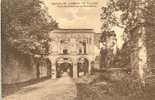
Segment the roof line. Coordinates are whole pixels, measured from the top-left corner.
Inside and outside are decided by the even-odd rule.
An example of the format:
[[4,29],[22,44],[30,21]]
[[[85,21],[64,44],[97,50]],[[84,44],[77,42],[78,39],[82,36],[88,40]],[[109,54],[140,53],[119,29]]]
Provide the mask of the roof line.
[[58,28],[56,29],[53,30],[92,30],[94,29],[84,28]]

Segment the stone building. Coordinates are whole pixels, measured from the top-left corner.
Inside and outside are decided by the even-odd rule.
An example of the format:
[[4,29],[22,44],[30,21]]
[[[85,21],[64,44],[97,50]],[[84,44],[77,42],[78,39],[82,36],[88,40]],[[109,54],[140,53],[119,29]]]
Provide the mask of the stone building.
[[96,59],[99,54],[99,41],[100,33],[96,33],[91,29],[57,29],[53,31],[51,31],[50,36],[51,40],[50,45],[50,54],[47,58],[46,55],[44,58],[38,57],[34,57],[36,58],[26,55],[22,54],[13,49],[9,48],[5,50],[3,50],[2,61],[2,84],[11,84],[22,83],[40,79],[45,78],[50,78],[52,75],[52,78],[61,77],[62,72],[68,71],[70,76],[75,78],[79,76],[80,76],[80,72],[84,75],[89,74],[92,66],[100,66],[97,64],[99,64],[96,60]]
[[92,30],[94,29],[55,29],[57,30],[53,30],[50,34],[51,41],[50,44],[50,52],[49,59],[51,60],[52,66],[52,78],[60,77],[62,72],[68,71],[70,76],[74,77],[74,78],[78,77],[80,72],[83,72],[84,74],[85,75],[90,73],[91,69],[91,65],[94,61],[95,62],[96,57],[99,53],[98,54],[99,50],[98,44],[100,43],[94,40],[96,33]]

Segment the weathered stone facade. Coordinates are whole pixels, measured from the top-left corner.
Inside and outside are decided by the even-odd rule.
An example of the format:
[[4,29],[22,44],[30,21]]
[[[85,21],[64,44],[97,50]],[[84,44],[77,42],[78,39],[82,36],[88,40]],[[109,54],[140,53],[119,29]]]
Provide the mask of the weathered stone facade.
[[97,55],[97,46],[98,45],[94,44],[94,38],[96,33],[91,29],[57,29],[53,31],[50,34],[51,41],[50,46],[50,52],[49,59],[51,60],[52,64],[52,73],[53,73],[52,77],[55,78],[57,73],[56,68],[57,70],[57,63],[64,63],[66,62],[71,64],[72,66],[73,77],[76,78],[78,75],[78,63],[84,59],[88,62],[87,67],[88,65],[88,70],[87,68],[88,73],[90,73],[91,67],[91,62],[95,61],[95,59]]

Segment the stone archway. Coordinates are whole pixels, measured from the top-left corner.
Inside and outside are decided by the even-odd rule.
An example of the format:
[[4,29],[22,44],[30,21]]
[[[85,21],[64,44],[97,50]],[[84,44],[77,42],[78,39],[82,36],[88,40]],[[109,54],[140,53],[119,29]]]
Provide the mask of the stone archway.
[[[78,77],[83,76],[86,76],[84,75],[88,74],[89,68],[89,60],[86,58],[82,57],[78,59],[77,66],[77,75]],[[81,74],[82,72],[82,75]]]
[[71,58],[67,58],[59,57],[61,58],[57,58],[56,61],[56,78],[58,78],[62,77],[63,73],[66,72],[67,72],[70,77],[73,77],[73,63]]

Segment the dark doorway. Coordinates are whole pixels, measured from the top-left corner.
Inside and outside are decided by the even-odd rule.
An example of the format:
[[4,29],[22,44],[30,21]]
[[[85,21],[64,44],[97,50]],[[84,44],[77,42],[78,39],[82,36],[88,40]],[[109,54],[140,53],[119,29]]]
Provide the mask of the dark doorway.
[[[78,67],[77,70],[78,77],[83,76],[84,76],[88,73],[89,63],[88,59],[84,58],[80,58],[77,64]],[[82,72],[82,76],[81,74]]]
[[67,72],[70,77],[73,77],[73,64],[68,60],[70,59],[62,58],[60,63],[58,60],[56,63],[56,78],[58,78],[62,77],[63,73],[66,72]]

